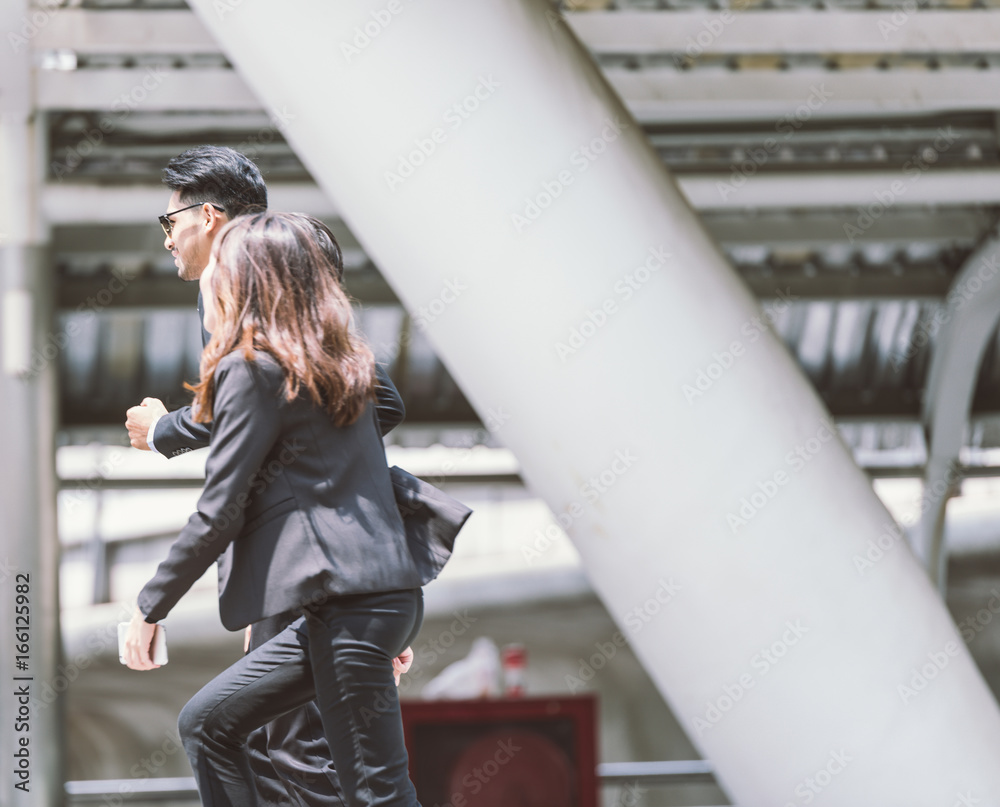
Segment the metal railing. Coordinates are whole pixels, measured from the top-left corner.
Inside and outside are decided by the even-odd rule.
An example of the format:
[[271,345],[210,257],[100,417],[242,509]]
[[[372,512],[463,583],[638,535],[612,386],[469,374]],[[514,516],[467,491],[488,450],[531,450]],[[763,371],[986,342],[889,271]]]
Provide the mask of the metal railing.
[[[65,782],[65,789],[68,805],[101,804],[116,804],[142,802],[190,801],[193,805],[199,803],[195,780],[190,777],[171,778],[87,780]],[[600,763],[595,771],[601,787],[634,783],[652,786],[663,786],[693,784],[716,784],[712,764],[705,760]]]

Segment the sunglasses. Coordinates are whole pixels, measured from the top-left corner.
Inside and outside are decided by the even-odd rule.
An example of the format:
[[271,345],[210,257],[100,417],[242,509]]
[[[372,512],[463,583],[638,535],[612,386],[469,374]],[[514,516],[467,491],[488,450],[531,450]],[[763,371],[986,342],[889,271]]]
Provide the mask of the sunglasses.
[[[167,237],[171,236],[174,223],[169,217],[192,208],[198,207],[206,203],[204,202],[199,202],[177,210],[169,212],[158,217],[159,222],[163,231]],[[213,203],[209,203],[212,207],[221,212],[225,212],[222,207]]]

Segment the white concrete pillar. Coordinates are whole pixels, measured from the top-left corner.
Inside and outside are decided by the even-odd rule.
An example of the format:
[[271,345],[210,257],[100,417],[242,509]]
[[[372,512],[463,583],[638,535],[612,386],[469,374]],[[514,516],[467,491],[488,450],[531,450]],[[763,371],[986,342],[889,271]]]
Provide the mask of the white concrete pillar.
[[961,792],[994,804],[1000,796],[1000,718],[995,703],[935,592],[832,426],[817,396],[760,315],[756,302],[706,234],[653,151],[566,26],[544,3],[525,0],[383,0],[338,4],[318,0],[191,2],[263,102],[278,115],[292,144],[433,342],[478,411],[517,454],[527,479],[567,526],[600,596],[733,799],[744,807],[800,805],[951,805]]
[[0,49],[0,445],[4,454],[0,469],[0,807],[53,807],[63,804],[63,697],[44,699],[44,693],[65,692],[69,680],[57,681],[60,650],[58,599],[58,544],[55,521],[55,363],[39,354],[52,335],[52,305],[54,297],[46,248],[47,234],[38,213],[42,133],[40,119],[33,111],[30,39],[22,35],[53,12],[31,8],[25,0],[15,0],[0,7],[0,27],[4,41]]

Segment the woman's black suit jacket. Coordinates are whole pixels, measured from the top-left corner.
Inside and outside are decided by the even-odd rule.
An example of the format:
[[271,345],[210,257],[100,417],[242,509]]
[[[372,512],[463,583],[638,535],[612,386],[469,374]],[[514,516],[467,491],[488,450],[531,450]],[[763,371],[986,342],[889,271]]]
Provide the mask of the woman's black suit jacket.
[[219,560],[220,617],[227,629],[236,630],[264,618],[328,600],[329,596],[417,588],[423,582],[410,554],[390,480],[374,404],[370,402],[358,421],[341,428],[305,394],[288,402],[283,393],[284,373],[271,355],[258,351],[250,361],[237,351],[220,359],[215,372],[216,390],[205,488],[195,511],[151,581],[141,591],[137,602],[147,622],[159,622],[214,561]]

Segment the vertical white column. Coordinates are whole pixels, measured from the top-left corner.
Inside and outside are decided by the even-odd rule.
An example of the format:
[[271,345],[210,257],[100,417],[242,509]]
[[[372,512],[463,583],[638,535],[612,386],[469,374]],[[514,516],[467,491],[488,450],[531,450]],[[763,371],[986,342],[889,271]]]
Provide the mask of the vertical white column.
[[53,13],[34,8],[22,0],[15,0],[0,7],[0,172],[0,445],[4,451],[0,471],[0,805],[15,807],[53,807],[64,803],[62,757],[63,726],[61,698],[47,705],[39,698],[44,686],[55,679],[60,650],[58,599],[58,544],[56,532],[54,450],[56,368],[50,360],[40,360],[39,347],[52,326],[53,288],[46,248],[47,235],[38,213],[37,183],[41,183],[39,118],[33,108],[30,34],[38,19]]
[[430,337],[474,405],[516,453],[528,480],[565,524],[603,601],[735,801],[745,807],[821,804],[947,805],[968,792],[987,803],[1000,793],[1000,722],[997,707],[939,599],[843,444],[812,389],[762,318],[755,301],[707,235],[643,136],[571,33],[546,3],[526,0],[380,0],[350,3],[191,0],[194,7],[264,103],[285,121],[287,137]]

